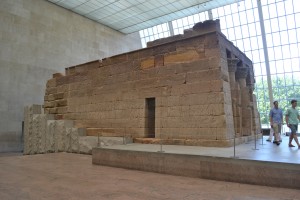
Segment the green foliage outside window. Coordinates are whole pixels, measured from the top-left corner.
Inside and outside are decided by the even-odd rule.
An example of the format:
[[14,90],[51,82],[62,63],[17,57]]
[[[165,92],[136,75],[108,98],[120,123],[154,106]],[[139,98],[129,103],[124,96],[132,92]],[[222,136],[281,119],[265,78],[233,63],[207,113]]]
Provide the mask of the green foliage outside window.
[[[273,99],[275,101],[276,99],[279,103],[279,107],[285,112],[287,108],[291,106],[290,102],[293,98],[294,99],[298,100],[298,106],[300,106],[300,80],[296,79],[291,76],[279,77],[281,76],[279,76],[272,77]],[[267,82],[267,78],[265,76],[263,77],[257,77],[256,80],[255,89],[255,93],[257,100],[258,112],[259,110],[261,122],[262,125],[267,124],[269,124],[269,112],[271,108],[270,106]]]

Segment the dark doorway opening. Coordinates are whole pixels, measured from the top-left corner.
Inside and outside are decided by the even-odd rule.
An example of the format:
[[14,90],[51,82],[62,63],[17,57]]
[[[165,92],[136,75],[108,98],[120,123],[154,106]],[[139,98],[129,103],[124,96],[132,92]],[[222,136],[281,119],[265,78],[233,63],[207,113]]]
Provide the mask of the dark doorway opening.
[[155,138],[155,98],[146,98],[146,102],[145,125],[145,136],[148,138]]

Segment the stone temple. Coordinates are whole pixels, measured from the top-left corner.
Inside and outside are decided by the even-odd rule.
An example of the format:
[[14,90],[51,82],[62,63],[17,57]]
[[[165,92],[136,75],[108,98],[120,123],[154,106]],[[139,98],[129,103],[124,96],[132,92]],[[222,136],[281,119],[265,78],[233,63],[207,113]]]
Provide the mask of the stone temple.
[[[59,74],[54,74],[52,79],[48,80],[45,94],[43,107],[25,108],[25,140],[24,153],[60,151],[79,151],[78,138],[94,136],[109,137],[123,137],[130,138],[139,143],[155,143],[185,145],[214,146],[232,146],[234,142],[241,143],[256,136],[260,131],[260,125],[259,116],[256,105],[256,98],[253,92],[255,82],[252,61],[221,33],[219,21],[209,21],[197,24],[191,29],[185,30],[183,35],[178,35],[149,42],[146,48],[66,68],[65,75]],[[37,146],[33,145],[34,141],[39,141]]]

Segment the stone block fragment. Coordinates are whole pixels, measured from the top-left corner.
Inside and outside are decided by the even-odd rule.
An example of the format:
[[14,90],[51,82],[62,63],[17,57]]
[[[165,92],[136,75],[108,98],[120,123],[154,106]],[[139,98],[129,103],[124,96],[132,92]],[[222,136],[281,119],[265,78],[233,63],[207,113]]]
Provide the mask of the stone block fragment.
[[65,76],[63,74],[59,73],[55,73],[51,76],[54,78]]
[[44,108],[52,108],[56,106],[56,103],[53,101],[46,101],[44,104]]
[[24,109],[24,149],[23,154],[32,154],[31,145],[32,147],[32,140],[35,140],[31,138],[34,136],[33,135],[32,130],[33,132],[33,115],[36,114],[41,114],[42,112],[42,106],[40,105],[32,105],[30,106],[26,106]]
[[60,93],[53,94],[55,100],[62,99],[64,98],[65,93],[62,92]]
[[164,56],[164,63],[167,65],[171,63],[192,62],[191,61],[199,59],[199,55],[197,51],[195,49],[193,50],[189,50],[181,52],[172,53]]
[[145,59],[144,58],[141,62],[141,68],[142,70],[152,68],[156,65],[155,64],[154,65],[155,61],[153,57]]
[[157,67],[164,66],[164,56],[162,55],[156,55],[154,61],[154,66]]
[[63,100],[56,100],[55,102],[55,106],[58,107],[67,106],[68,104],[67,105],[67,100],[65,99],[61,99]]
[[56,87],[56,78],[51,78],[53,79],[49,79],[47,82],[46,86],[47,88],[52,87]]

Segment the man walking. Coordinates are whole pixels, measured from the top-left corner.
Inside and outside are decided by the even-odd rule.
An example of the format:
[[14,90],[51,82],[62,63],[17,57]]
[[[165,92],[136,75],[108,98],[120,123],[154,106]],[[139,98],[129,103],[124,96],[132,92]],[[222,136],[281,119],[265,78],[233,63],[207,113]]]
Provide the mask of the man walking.
[[297,104],[297,100],[292,100],[291,103],[292,107],[288,109],[287,110],[285,116],[286,123],[289,128],[291,129],[291,133],[289,139],[289,147],[294,147],[296,146],[292,145],[292,140],[294,139],[298,146],[299,149],[300,147],[300,145],[297,136],[298,120],[300,120],[300,118],[298,110],[296,108]]
[[271,128],[273,129],[274,133],[274,143],[278,145],[280,145],[280,139],[279,135],[280,133],[283,120],[283,115],[282,108],[281,110],[278,106],[278,101],[274,101],[273,104],[274,104],[274,108],[270,110],[270,111],[269,115]]

